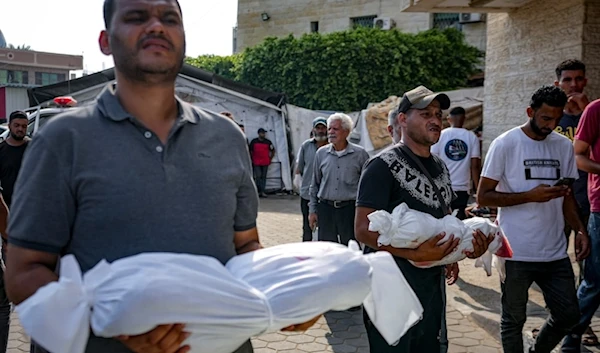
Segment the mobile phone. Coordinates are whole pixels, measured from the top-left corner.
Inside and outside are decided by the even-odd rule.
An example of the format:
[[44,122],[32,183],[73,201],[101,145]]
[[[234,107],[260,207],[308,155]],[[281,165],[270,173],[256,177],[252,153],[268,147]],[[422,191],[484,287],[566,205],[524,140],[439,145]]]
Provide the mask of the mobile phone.
[[562,185],[570,186],[574,183],[575,179],[573,178],[563,178],[565,177],[561,178],[556,182],[554,186],[564,186]]

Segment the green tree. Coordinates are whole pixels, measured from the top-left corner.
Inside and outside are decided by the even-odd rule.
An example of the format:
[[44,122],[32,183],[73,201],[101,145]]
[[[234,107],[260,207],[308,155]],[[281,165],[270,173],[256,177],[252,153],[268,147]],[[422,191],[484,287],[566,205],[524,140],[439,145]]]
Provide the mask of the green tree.
[[28,45],[22,44],[24,45],[19,45],[15,46],[14,44],[8,44],[7,48],[9,49],[18,50],[32,50],[30,46]]
[[419,85],[424,85],[435,91],[454,89],[465,85],[469,76],[476,72],[483,53],[465,42],[463,34],[455,29],[431,30],[414,34],[405,33],[395,30],[388,31],[366,28],[357,28],[352,30],[322,35],[318,33],[307,34],[300,37],[268,38],[262,43],[245,51],[242,56],[220,58],[210,57],[202,60],[190,59],[189,63],[257,87],[285,93],[292,104],[312,109],[351,111],[364,109],[368,103],[381,101],[391,95],[398,95]]
[[242,57],[241,53],[236,55],[228,56],[204,55],[193,58],[189,57],[184,61],[189,64],[214,73],[233,80],[237,79],[237,71]]

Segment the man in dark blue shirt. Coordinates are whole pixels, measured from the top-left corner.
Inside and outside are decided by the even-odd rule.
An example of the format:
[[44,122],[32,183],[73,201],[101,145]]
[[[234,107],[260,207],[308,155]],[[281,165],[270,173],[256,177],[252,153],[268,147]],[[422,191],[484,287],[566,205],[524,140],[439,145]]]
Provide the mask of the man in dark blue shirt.
[[[583,92],[587,84],[586,71],[585,64],[579,60],[569,59],[559,64],[556,69],[556,78],[555,85],[560,87],[569,97],[568,103],[565,107],[563,116],[558,125],[555,131],[565,136],[573,142],[578,124],[584,110],[589,103],[589,99]],[[579,170],[579,179],[573,183],[572,190],[577,201],[580,207],[582,220],[586,226],[590,215],[590,205],[587,191],[588,175],[585,171]],[[598,339],[590,327],[583,337],[583,344],[594,345],[598,343]],[[579,274],[578,283],[581,282],[583,274],[583,267],[581,262],[579,262]],[[568,238],[572,231],[571,227],[565,222],[565,234]]]

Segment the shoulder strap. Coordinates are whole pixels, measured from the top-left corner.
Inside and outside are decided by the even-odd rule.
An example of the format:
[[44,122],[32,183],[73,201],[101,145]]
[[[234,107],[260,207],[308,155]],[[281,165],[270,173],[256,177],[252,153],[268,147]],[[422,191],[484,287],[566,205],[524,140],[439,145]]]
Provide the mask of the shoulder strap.
[[400,150],[415,163],[422,173],[426,176],[430,183],[440,203],[441,208],[444,214],[451,214],[451,211],[445,201],[439,189],[428,171],[418,157],[407,147],[403,143],[399,143],[397,147],[394,148],[395,153],[401,158],[402,156]]

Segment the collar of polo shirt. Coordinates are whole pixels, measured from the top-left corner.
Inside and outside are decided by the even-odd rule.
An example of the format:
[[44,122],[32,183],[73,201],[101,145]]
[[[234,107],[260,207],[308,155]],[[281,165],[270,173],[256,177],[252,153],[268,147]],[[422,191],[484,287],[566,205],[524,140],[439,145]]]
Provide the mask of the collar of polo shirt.
[[[101,111],[103,116],[115,121],[121,121],[134,118],[129,113],[125,111],[115,94],[115,85],[109,84],[100,95],[98,101],[98,106]],[[184,103],[179,97],[175,96],[177,102],[179,119],[195,124],[198,123],[199,118],[198,111],[193,109],[191,105],[182,103]]]
[[[345,150],[347,154],[355,152],[355,150],[353,146],[349,141],[348,144]],[[328,152],[334,154],[335,154],[336,151],[335,150],[333,144],[329,144],[329,147]]]

